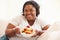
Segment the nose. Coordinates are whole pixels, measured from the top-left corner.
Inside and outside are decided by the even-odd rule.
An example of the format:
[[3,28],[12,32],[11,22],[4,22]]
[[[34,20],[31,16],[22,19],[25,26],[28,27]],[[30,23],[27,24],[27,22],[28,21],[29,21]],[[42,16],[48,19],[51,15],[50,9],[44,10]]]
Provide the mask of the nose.
[[29,12],[28,10],[27,14],[31,14],[30,10]]

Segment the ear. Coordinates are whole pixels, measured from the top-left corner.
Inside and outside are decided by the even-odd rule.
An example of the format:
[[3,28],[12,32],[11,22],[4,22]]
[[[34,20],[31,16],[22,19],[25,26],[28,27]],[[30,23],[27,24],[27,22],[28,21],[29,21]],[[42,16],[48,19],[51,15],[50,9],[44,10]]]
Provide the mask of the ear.
[[25,15],[23,14],[22,14],[23,16]]

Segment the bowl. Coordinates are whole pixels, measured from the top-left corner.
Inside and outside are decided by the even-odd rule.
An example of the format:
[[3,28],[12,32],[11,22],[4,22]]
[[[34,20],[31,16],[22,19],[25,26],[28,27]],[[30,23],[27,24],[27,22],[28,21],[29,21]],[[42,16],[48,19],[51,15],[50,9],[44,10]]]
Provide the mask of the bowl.
[[31,28],[24,28],[20,30],[21,35],[24,37],[31,37],[35,34],[35,30],[34,30]]

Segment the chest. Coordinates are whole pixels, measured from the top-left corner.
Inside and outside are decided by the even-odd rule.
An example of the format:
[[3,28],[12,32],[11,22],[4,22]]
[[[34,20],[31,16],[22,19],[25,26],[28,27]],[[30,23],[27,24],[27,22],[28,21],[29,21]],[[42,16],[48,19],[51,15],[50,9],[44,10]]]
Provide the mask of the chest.
[[29,26],[33,29],[36,30],[40,30],[41,32],[41,26],[38,21],[35,21],[32,25],[31,27],[30,24],[25,20],[20,23],[22,24],[19,24],[19,26],[21,29],[27,27],[25,26]]

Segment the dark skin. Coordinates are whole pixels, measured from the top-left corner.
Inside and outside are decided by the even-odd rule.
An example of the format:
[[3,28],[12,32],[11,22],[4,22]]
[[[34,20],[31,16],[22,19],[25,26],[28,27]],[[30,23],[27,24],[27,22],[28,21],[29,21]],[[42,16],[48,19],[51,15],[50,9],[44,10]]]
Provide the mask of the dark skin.
[[[24,16],[25,16],[30,26],[31,24],[31,27],[34,23],[36,18],[36,9],[31,5],[26,5],[25,8],[24,12]],[[36,29],[36,35],[40,35],[44,32],[40,31],[37,31]],[[43,30],[47,30],[49,25],[45,25],[47,26],[43,26],[45,27],[41,29]],[[34,34],[34,36],[35,36],[35,35]]]
[[[26,5],[24,9],[24,13],[23,11],[25,17],[27,20],[28,24],[32,26],[34,24],[36,17],[36,10],[33,5],[29,4],[31,5]],[[20,34],[20,29],[18,28],[16,28],[16,26],[10,23],[9,23],[5,32],[5,34],[9,37],[15,36],[16,34]],[[40,36],[43,32],[44,34],[44,32],[36,30],[35,32],[37,33],[32,36],[33,37],[37,36],[35,35],[39,35]],[[45,27],[41,29],[43,30],[47,30],[48,29],[48,25],[44,26]],[[14,30],[12,29],[15,28]]]
[[[12,37],[15,36],[15,35],[20,33],[19,29],[20,30],[21,29],[17,28],[14,30],[12,29],[16,27],[17,26],[13,26],[15,25],[9,23],[7,28],[5,32],[5,33],[8,37]],[[46,30],[50,27],[47,27],[50,25],[48,25],[43,28],[42,29],[42,30]],[[37,35],[40,35],[45,32],[40,31],[42,32],[38,32]],[[35,35],[31,37],[37,36]],[[36,32],[37,32],[37,31],[36,30]]]
[[[15,36],[15,35],[20,33],[19,29],[20,30],[19,28],[15,28],[16,26],[12,25],[14,24],[9,23],[5,32],[5,33],[8,37],[12,37]],[[13,28],[14,28],[16,29],[14,31]]]
[[45,30],[46,31],[49,27],[51,25],[47,25],[43,27],[42,30],[42,31],[37,31],[36,29],[36,34],[31,37],[34,37],[38,35],[39,35],[39,36],[44,33]]

